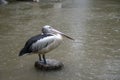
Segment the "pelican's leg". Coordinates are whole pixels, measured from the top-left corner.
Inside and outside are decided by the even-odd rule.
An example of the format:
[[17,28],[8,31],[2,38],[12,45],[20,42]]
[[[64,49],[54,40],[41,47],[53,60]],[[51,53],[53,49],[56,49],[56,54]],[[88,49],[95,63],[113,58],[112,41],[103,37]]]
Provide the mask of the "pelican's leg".
[[42,62],[41,55],[42,54],[38,54],[40,62],[41,60]]
[[43,56],[44,64],[47,64],[45,56],[45,54],[41,55]]

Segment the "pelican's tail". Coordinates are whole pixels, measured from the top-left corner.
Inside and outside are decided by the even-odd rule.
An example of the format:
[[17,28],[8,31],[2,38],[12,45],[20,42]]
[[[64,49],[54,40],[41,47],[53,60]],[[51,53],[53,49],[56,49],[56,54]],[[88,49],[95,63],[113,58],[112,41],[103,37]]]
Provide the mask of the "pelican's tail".
[[24,47],[20,52],[18,56],[22,56],[27,53],[28,53]]

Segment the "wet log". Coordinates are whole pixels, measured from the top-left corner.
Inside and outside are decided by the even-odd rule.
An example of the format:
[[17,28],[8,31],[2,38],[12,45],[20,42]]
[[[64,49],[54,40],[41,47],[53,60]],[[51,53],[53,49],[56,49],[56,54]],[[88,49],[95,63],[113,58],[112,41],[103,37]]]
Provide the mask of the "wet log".
[[64,67],[63,63],[54,59],[46,59],[47,64],[43,64],[45,63],[42,61],[36,61],[35,64],[35,68],[41,70],[58,70],[62,69],[63,65]]

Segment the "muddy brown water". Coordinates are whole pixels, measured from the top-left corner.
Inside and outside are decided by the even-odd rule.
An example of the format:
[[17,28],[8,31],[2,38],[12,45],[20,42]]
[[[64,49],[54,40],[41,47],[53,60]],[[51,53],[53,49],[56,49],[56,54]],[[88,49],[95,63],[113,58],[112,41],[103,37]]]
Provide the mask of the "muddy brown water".
[[[0,80],[120,80],[120,1],[118,0],[74,0],[44,1],[43,0],[38,3],[30,2],[17,2],[6,5],[0,5]],[[56,49],[46,55],[47,58],[55,59],[60,61],[64,63],[64,67],[62,70],[58,71],[53,71],[49,72],[39,71],[34,68],[34,62],[39,59],[37,55],[28,55],[22,57],[18,57],[18,54],[20,50],[23,46],[28,38],[35,35],[40,33],[41,31],[42,26],[46,25],[46,24],[50,25],[59,30],[67,34],[76,39],[75,41],[71,41],[67,39],[64,39],[64,42]]]

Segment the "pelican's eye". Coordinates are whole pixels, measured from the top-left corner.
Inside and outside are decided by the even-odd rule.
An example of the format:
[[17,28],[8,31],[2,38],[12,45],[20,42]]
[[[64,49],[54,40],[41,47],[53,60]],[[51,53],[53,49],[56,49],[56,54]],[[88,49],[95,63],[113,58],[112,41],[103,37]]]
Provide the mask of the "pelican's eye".
[[50,27],[49,25],[49,29],[52,29],[51,25]]

